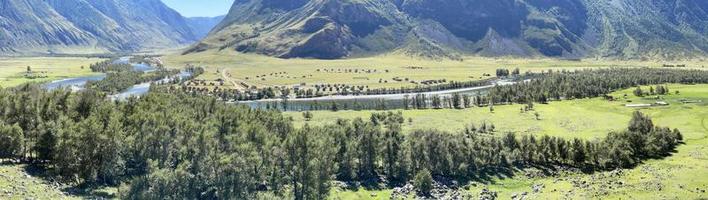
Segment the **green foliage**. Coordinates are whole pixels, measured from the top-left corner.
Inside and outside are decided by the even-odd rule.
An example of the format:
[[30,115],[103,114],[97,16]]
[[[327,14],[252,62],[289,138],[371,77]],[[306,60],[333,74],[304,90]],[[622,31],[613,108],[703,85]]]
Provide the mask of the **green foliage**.
[[[123,102],[106,101],[100,92],[89,90],[73,93],[61,89],[48,92],[36,86],[28,85],[11,89],[0,89],[1,126],[0,133],[3,156],[33,161],[38,160],[59,177],[70,182],[104,185],[127,184],[121,188],[121,197],[127,199],[252,199],[261,191],[284,197],[290,195],[295,199],[325,199],[330,191],[332,180],[378,183],[384,181],[391,183],[404,183],[425,168],[431,176],[453,179],[468,180],[490,170],[515,166],[552,165],[575,165],[597,170],[631,167],[645,159],[666,156],[682,141],[679,131],[654,126],[650,119],[641,113],[636,113],[627,130],[610,134],[606,139],[595,141],[566,140],[556,137],[527,135],[519,137],[512,133],[499,137],[471,131],[452,133],[435,130],[418,130],[406,135],[402,133],[401,126],[405,119],[400,112],[375,113],[368,119],[341,120],[332,125],[294,129],[290,119],[277,112],[225,104],[213,98],[179,93],[163,93],[167,89],[158,87],[155,91],[139,99],[129,99]],[[494,127],[483,122],[481,129],[491,133]]]
[[96,89],[111,94],[117,93],[125,90],[131,87],[136,84],[144,83],[152,81],[156,81],[164,79],[168,77],[173,76],[179,73],[179,70],[161,70],[163,69],[150,73],[145,73],[137,71],[127,71],[109,72],[103,80],[91,82],[87,83],[87,87]]
[[[569,71],[549,72],[541,74],[533,74],[526,76],[534,80],[512,85],[497,86],[491,89],[488,97],[496,103],[526,103],[529,101],[544,103],[550,99],[556,100],[569,99],[576,99],[602,96],[616,90],[642,85],[673,83],[693,84],[698,83],[708,83],[708,71],[702,70],[678,70],[651,68],[612,68],[608,69],[604,69]],[[637,97],[644,94],[638,86],[634,93]]]
[[313,114],[311,112],[307,111],[305,112],[303,112],[303,116],[306,121],[309,121],[313,118]]
[[634,95],[638,97],[640,97],[644,96],[644,94],[641,88],[642,87],[637,87],[633,92]]
[[430,193],[433,188],[433,180],[430,172],[426,169],[422,169],[415,175],[414,182],[414,187],[422,194],[426,195],[430,195]]
[[4,124],[0,124],[0,158],[13,158],[18,157],[22,155],[23,145],[23,141],[24,137],[22,129],[16,124],[11,126]]

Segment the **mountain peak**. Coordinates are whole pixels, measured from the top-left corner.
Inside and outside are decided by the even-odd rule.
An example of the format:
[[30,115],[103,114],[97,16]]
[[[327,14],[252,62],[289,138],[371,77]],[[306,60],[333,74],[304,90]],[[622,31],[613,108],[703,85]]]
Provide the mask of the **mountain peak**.
[[166,6],[160,0],[3,0],[0,4],[0,41],[3,47],[0,52],[11,52],[27,54],[94,52],[117,52],[134,51],[172,47],[191,43],[197,39],[187,25],[186,21],[180,14]]
[[677,55],[700,56],[708,52],[707,26],[708,16],[708,2],[699,0],[621,0],[611,3],[586,0],[553,1],[543,0],[299,0],[237,0],[223,22],[203,40],[186,53],[214,48],[258,53],[285,58],[298,57],[327,58],[339,58],[400,51],[413,55],[454,57],[461,54],[474,54],[488,56],[510,55],[521,56],[543,56],[575,58],[592,56],[630,58],[656,57],[671,58]]

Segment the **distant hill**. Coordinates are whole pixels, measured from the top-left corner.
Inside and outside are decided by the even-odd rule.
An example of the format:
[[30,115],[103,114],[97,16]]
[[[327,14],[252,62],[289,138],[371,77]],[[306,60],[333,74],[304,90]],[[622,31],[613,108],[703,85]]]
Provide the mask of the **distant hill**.
[[223,14],[222,16],[212,17],[193,17],[187,18],[187,22],[194,35],[198,38],[201,39],[207,36],[210,31],[218,24],[223,20],[225,16]]
[[60,53],[103,52],[129,52],[178,46],[192,43],[198,39],[188,25],[184,17],[164,4],[159,0],[0,0],[0,54],[37,54]]
[[543,56],[569,58],[602,57],[629,59],[657,58],[674,59],[706,56],[708,49],[708,1],[704,0],[463,0],[236,0],[229,14],[206,38],[185,52],[189,53],[212,49],[232,49],[243,52],[252,52],[285,58],[304,57],[331,59],[395,52],[418,56],[457,58],[463,55],[502,56]]

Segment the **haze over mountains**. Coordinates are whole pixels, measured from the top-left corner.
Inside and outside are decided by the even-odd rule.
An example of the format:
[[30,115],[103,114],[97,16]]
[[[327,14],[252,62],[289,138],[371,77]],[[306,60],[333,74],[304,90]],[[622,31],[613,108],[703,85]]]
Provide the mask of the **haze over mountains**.
[[194,35],[198,38],[202,38],[206,37],[209,32],[209,31],[223,20],[225,16],[223,14],[222,16],[210,17],[191,17],[187,18],[187,22]]
[[203,35],[204,26],[192,26],[187,19],[158,0],[1,0],[0,5],[0,54],[19,55],[62,53],[94,53],[117,52],[132,52],[176,47],[190,44],[199,39],[199,35]]
[[243,52],[252,52],[285,58],[298,57],[324,58],[328,59],[396,52],[419,56],[458,58],[462,55],[503,56],[544,56],[574,58],[589,57],[638,58],[661,58],[665,59],[699,57],[704,57],[708,51],[708,1],[703,0],[470,0],[237,0],[226,17],[207,38],[191,48],[186,53],[196,52],[211,49],[233,49]]

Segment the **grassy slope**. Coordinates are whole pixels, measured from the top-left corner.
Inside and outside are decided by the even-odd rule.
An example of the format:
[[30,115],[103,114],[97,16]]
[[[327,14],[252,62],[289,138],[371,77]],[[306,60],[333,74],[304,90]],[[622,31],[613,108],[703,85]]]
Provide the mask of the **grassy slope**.
[[76,197],[65,196],[59,188],[53,186],[40,178],[29,175],[25,170],[25,165],[4,165],[0,165],[0,199],[80,199]]
[[[634,169],[626,170],[614,176],[612,172],[603,172],[590,175],[578,174],[568,174],[556,177],[540,178],[530,178],[521,174],[511,179],[495,179],[494,183],[470,188],[471,194],[478,194],[483,187],[499,192],[500,199],[509,199],[512,194],[529,193],[529,197],[537,199],[559,199],[563,198],[580,199],[594,198],[613,199],[654,199],[659,197],[671,199],[684,199],[707,198],[708,193],[696,192],[696,188],[708,191],[708,106],[708,85],[668,85],[672,91],[680,90],[682,94],[665,96],[671,106],[649,108],[640,110],[652,117],[657,125],[678,128],[683,132],[687,144],[679,146],[674,155],[661,160],[650,160]],[[493,122],[501,130],[528,131],[528,133],[553,135],[570,138],[577,137],[588,139],[602,137],[611,129],[618,130],[623,129],[629,120],[631,112],[636,109],[623,107],[624,102],[610,102],[599,99],[585,99],[572,101],[554,102],[548,105],[537,105],[537,109],[543,119],[537,122],[531,114],[520,114],[519,105],[505,106],[497,106],[494,114],[490,114],[487,108],[479,108],[464,110],[440,110],[404,111],[404,116],[413,118],[413,125],[406,124],[406,129],[444,127],[449,130],[458,130],[470,121],[487,120]],[[317,124],[329,123],[331,118],[348,118],[368,116],[371,111],[336,112],[320,111],[314,112],[315,120],[309,123]],[[359,190],[361,191],[333,191],[333,198],[379,199],[388,197],[390,190],[378,191]],[[633,97],[630,89],[614,93],[615,97],[628,93],[634,102],[654,102],[655,100]],[[682,104],[677,101],[682,98],[699,99],[704,103],[692,104]],[[300,113],[285,113],[294,117],[298,126],[304,124]],[[545,184],[541,193],[532,193],[533,184]],[[571,181],[587,182],[589,187],[574,187]]]
[[[465,57],[463,62],[447,60],[443,61],[428,60],[421,58],[413,58],[394,54],[371,57],[334,60],[294,59],[282,59],[250,54],[244,54],[226,50],[222,51],[211,51],[186,55],[169,55],[162,58],[170,67],[181,67],[188,63],[207,67],[207,72],[199,78],[210,80],[221,78],[224,70],[232,75],[234,79],[244,80],[248,77],[247,83],[258,86],[281,85],[292,85],[302,83],[310,85],[320,83],[332,83],[356,85],[367,85],[373,88],[388,87],[416,86],[407,82],[396,82],[391,79],[395,77],[407,78],[418,81],[443,79],[461,81],[478,80],[485,73],[494,75],[497,68],[520,68],[522,72],[552,69],[570,69],[621,66],[629,67],[644,66],[658,67],[666,63],[651,62],[583,60],[582,62],[558,60],[549,58],[537,59],[497,58]],[[377,69],[380,73],[332,73],[316,72],[316,70],[325,68],[340,69]],[[694,67],[708,66],[705,61],[690,61],[679,63]],[[266,76],[264,81],[254,77],[258,75],[268,75],[277,72],[288,72],[285,77]],[[408,66],[424,67],[424,69],[407,69]],[[379,83],[379,79],[388,80],[388,83]],[[387,69],[390,73],[383,73]],[[227,83],[227,87],[233,84]]]
[[[103,59],[95,58],[71,57],[13,57],[9,58],[0,58],[0,86],[5,87],[10,87],[29,82],[40,82],[49,81],[92,74],[89,65],[100,61]],[[49,78],[30,79],[24,78],[24,73],[26,72],[27,66],[30,66],[33,71],[46,71]],[[84,65],[84,69],[80,68]]]

